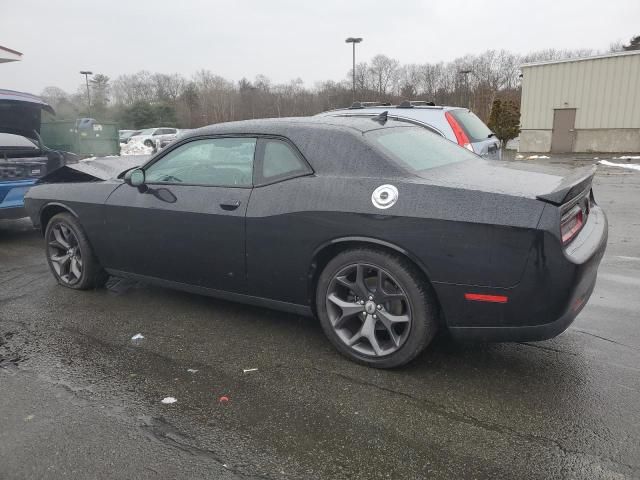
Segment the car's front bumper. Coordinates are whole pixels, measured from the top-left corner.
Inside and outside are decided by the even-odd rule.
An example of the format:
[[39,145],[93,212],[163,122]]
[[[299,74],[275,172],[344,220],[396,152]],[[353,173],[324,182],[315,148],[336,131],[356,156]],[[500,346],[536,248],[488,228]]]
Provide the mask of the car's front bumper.
[[0,182],[0,219],[16,219],[28,216],[24,208],[24,197],[29,188],[35,183],[35,180],[19,180],[17,181],[6,181]]
[[[598,268],[605,251],[608,235],[608,226],[605,214],[599,207],[595,206],[585,227],[567,249],[559,253],[544,245],[536,249],[521,282],[517,286],[507,289],[495,289],[460,285],[450,286],[434,285],[440,296],[448,328],[454,338],[465,340],[492,341],[532,341],[549,339],[558,335],[568,328],[586,304],[595,287]],[[504,303],[489,303],[465,301],[464,294],[469,292],[492,295],[505,295],[508,300]]]

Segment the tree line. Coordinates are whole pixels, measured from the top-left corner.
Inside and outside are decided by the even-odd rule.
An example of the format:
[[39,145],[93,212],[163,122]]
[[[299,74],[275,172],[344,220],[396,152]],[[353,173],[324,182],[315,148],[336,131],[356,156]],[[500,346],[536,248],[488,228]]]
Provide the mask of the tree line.
[[[102,74],[94,75],[90,81],[91,104],[89,109],[85,84],[81,85],[75,93],[68,93],[57,87],[46,87],[40,95],[56,109],[58,119],[74,119],[90,115],[101,121],[116,121],[120,127],[137,129],[155,126],[175,126],[181,128],[192,128],[220,122],[256,118],[312,115],[326,110],[349,106],[353,101],[351,69],[342,81],[325,80],[307,88],[300,77],[285,83],[275,83],[262,74],[251,80],[244,78],[235,82],[207,70],[201,70],[189,77],[179,74],[154,73],[146,71],[121,75],[114,79]],[[414,64],[401,64],[398,60],[379,54],[370,60],[356,64],[356,100],[398,103],[407,99],[432,101],[437,104],[468,107],[487,122],[495,99],[520,104],[520,66],[524,63],[586,56],[599,53],[590,49],[566,50],[548,49],[522,55],[503,50],[489,50],[477,55],[466,55],[449,62]],[[612,44],[610,51],[639,47],[637,36],[628,45]]]

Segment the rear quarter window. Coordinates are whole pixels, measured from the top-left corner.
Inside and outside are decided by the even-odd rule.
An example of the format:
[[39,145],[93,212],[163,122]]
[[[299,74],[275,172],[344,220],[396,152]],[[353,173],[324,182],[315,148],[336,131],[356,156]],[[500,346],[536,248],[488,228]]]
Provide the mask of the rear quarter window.
[[421,127],[393,127],[374,130],[365,133],[365,138],[377,149],[384,153],[398,164],[412,171],[421,171],[463,161],[474,160],[478,158],[475,154],[444,138]]

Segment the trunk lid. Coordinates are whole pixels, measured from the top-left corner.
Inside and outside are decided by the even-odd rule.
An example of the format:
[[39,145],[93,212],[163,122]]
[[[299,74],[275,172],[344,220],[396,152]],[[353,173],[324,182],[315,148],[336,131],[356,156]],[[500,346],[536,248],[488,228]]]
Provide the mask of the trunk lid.
[[420,172],[419,175],[430,183],[445,186],[536,199],[557,205],[563,204],[573,196],[578,195],[590,186],[595,172],[595,167],[572,169],[558,167],[534,165],[521,162],[496,162],[480,159],[476,160],[460,162],[437,168]]

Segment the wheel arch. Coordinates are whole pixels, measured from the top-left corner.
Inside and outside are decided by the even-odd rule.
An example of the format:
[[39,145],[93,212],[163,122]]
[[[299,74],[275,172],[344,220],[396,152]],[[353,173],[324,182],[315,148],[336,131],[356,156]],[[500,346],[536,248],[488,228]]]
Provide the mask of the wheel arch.
[[320,274],[331,259],[343,251],[354,248],[373,248],[387,251],[402,256],[413,264],[426,281],[437,304],[439,312],[438,319],[441,324],[444,324],[442,318],[442,310],[439,299],[431,281],[431,277],[427,267],[415,255],[403,248],[395,244],[377,238],[358,236],[351,236],[333,239],[321,245],[314,251],[309,269],[308,282],[308,288],[309,304],[314,315],[316,315],[316,306],[315,301],[317,284]]
[[47,204],[41,208],[39,216],[41,232],[44,233],[49,222],[54,216],[60,213],[68,213],[72,214],[75,218],[79,218],[76,212],[71,208],[61,203],[57,202],[52,202]]

